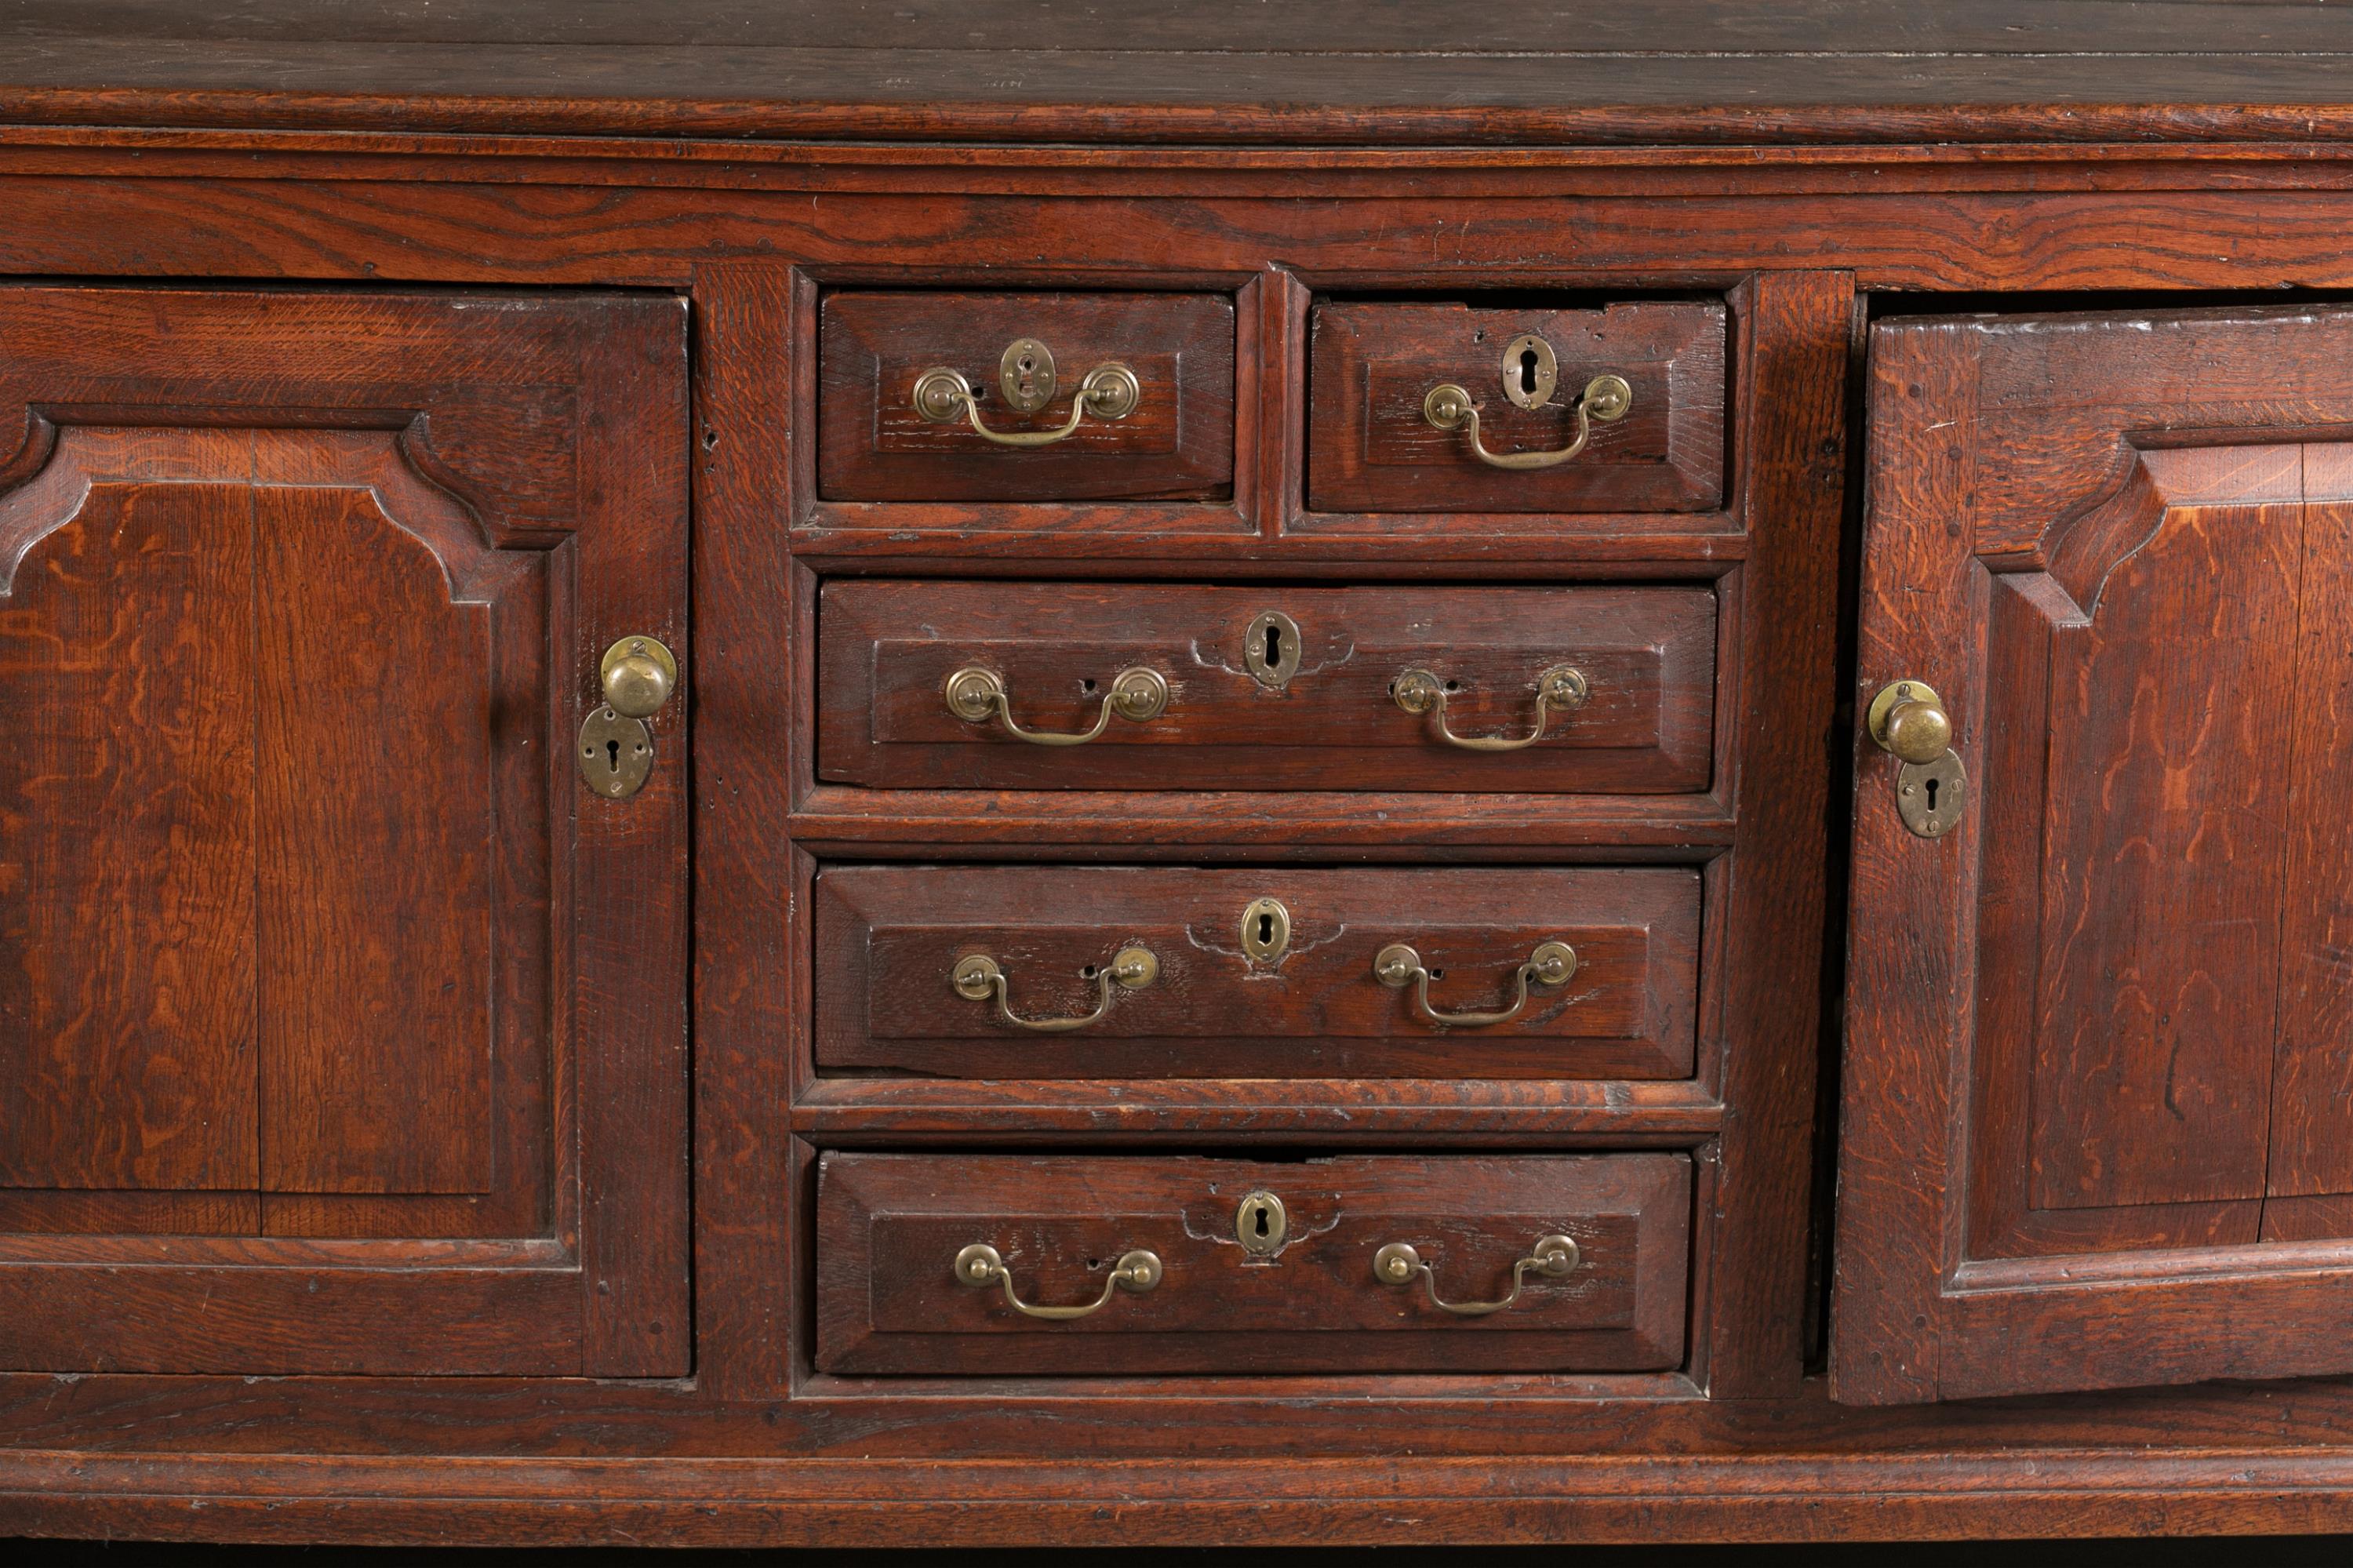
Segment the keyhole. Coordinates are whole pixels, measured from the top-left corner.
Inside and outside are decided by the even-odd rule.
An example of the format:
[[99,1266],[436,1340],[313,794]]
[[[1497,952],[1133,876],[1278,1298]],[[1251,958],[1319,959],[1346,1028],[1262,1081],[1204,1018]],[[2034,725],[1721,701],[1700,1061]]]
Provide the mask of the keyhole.
[[1258,938],[1261,946],[1271,946],[1273,938],[1274,922],[1272,915],[1267,912],[1261,912],[1258,917]]
[[1932,815],[1937,810],[1937,798],[1939,790],[1939,781],[1932,776],[1926,780],[1927,811]]
[[1267,1212],[1263,1205],[1260,1205],[1255,1208],[1254,1216],[1254,1226],[1257,1235],[1262,1239],[1270,1235],[1270,1224]]
[[1533,348],[1524,348],[1519,358],[1519,364],[1522,391],[1532,397],[1536,389],[1539,361],[1538,355]]
[[1279,624],[1271,622],[1264,628],[1265,644],[1265,664],[1270,670],[1278,668],[1282,661],[1283,631]]
[[618,774],[620,770],[620,745],[617,739],[608,739],[607,743],[608,768],[611,772]]

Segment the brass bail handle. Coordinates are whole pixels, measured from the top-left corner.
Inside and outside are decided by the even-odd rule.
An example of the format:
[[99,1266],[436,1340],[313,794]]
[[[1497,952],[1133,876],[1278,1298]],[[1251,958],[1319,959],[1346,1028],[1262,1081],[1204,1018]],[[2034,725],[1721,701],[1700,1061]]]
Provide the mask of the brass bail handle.
[[1624,417],[1630,408],[1633,397],[1630,384],[1621,376],[1607,373],[1590,379],[1573,406],[1577,423],[1576,436],[1567,447],[1558,450],[1501,453],[1487,449],[1482,439],[1479,409],[1466,388],[1456,383],[1443,383],[1431,387],[1424,397],[1423,415],[1429,425],[1441,430],[1463,429],[1472,455],[1487,465],[1504,470],[1527,471],[1548,469],[1576,459],[1588,446],[1595,421],[1611,423]]
[[1510,1022],[1520,1016],[1529,1001],[1532,986],[1553,988],[1566,984],[1576,974],[1579,961],[1574,948],[1563,941],[1552,940],[1540,943],[1516,971],[1513,1001],[1502,1011],[1443,1012],[1432,1008],[1430,1000],[1430,973],[1413,947],[1400,942],[1381,948],[1374,961],[1374,973],[1381,984],[1394,989],[1414,986],[1413,1009],[1428,1023],[1448,1027],[1482,1027]]
[[1524,736],[1472,736],[1456,734],[1446,722],[1450,694],[1446,685],[1434,673],[1423,668],[1406,669],[1391,685],[1391,695],[1398,707],[1409,714],[1429,716],[1430,735],[1446,744],[1459,748],[1483,751],[1512,751],[1530,747],[1544,739],[1552,713],[1568,713],[1583,706],[1590,696],[1590,683],[1583,672],[1571,664],[1559,664],[1543,671],[1536,679],[1535,721],[1533,729]]
[[1002,968],[993,955],[974,952],[959,958],[951,969],[950,983],[958,995],[969,1001],[995,1001],[997,1015],[1008,1025],[1036,1032],[1062,1033],[1089,1027],[1103,1018],[1120,992],[1142,991],[1153,985],[1160,974],[1159,960],[1151,950],[1138,944],[1122,948],[1110,963],[1093,972],[1099,991],[1095,1006],[1084,1015],[1045,1019],[1024,1018],[1012,1012],[1008,996],[1008,980]]
[[[999,446],[1018,449],[1048,446],[1071,437],[1089,414],[1103,421],[1118,421],[1130,416],[1141,403],[1141,386],[1134,371],[1122,362],[1107,361],[1086,372],[1074,397],[1068,418],[1057,428],[1029,431],[992,430],[980,418],[978,395],[962,373],[948,366],[936,366],[923,371],[912,387],[911,404],[924,420],[934,423],[966,422],[978,435]],[[999,363],[998,387],[1008,407],[1024,414],[1034,413],[1052,399],[1057,382],[1053,354],[1040,340],[1024,336],[1007,345]]]
[[1145,666],[1130,667],[1115,675],[1092,726],[1082,732],[1054,732],[1026,729],[1012,717],[1008,688],[1002,675],[986,668],[972,665],[952,672],[944,687],[944,699],[949,713],[966,723],[982,724],[994,719],[999,728],[1014,739],[1041,747],[1071,747],[1091,743],[1104,735],[1113,716],[1141,725],[1166,712],[1171,699],[1170,684],[1163,673]]
[[984,1288],[993,1284],[1001,1287],[1005,1301],[1015,1310],[1032,1319],[1064,1321],[1084,1318],[1104,1308],[1118,1292],[1149,1293],[1165,1278],[1165,1267],[1157,1255],[1147,1249],[1132,1249],[1120,1255],[1100,1295],[1089,1303],[1063,1306],[1043,1306],[1021,1301],[1001,1254],[987,1243],[974,1243],[964,1247],[955,1256],[953,1266],[956,1277],[966,1286]]
[[1432,1268],[1411,1245],[1400,1242],[1385,1245],[1374,1255],[1374,1273],[1380,1283],[1394,1287],[1407,1287],[1418,1277],[1423,1283],[1430,1303],[1449,1314],[1466,1317],[1485,1316],[1506,1309],[1520,1300],[1528,1274],[1556,1279],[1568,1276],[1580,1262],[1580,1249],[1573,1238],[1558,1234],[1538,1237],[1530,1251],[1513,1264],[1510,1291],[1500,1299],[1489,1301],[1450,1302],[1440,1296]]

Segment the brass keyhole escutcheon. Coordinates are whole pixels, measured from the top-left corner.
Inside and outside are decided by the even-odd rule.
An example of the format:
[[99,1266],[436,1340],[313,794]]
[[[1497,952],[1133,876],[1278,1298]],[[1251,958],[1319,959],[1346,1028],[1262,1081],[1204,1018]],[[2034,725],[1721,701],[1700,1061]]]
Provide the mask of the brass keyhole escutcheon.
[[1291,917],[1285,905],[1271,896],[1261,896],[1246,906],[1240,921],[1240,941],[1245,955],[1253,964],[1271,964],[1286,953],[1291,935]]
[[1258,1190],[1244,1195],[1237,1207],[1235,1224],[1236,1236],[1246,1252],[1253,1255],[1271,1255],[1285,1245],[1288,1224],[1287,1212],[1282,1199],[1269,1191]]
[[999,368],[999,388],[1008,407],[1020,413],[1033,414],[1052,401],[1058,382],[1054,356],[1045,344],[1031,336],[1014,340],[1002,353]]
[[1244,636],[1243,659],[1245,669],[1263,686],[1281,690],[1297,673],[1301,662],[1302,639],[1297,623],[1282,612],[1271,610],[1261,614],[1250,622]]
[[1504,391],[1508,402],[1526,410],[1540,408],[1550,401],[1557,387],[1557,360],[1552,346],[1540,334],[1525,334],[1513,339],[1504,349],[1502,365]]

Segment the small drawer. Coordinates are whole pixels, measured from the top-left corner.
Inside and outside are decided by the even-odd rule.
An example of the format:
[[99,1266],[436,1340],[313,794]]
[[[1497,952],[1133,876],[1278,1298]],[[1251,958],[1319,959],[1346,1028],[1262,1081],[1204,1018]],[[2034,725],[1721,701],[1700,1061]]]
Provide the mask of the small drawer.
[[825,781],[922,789],[1305,789],[1651,793],[1703,790],[1710,781],[1716,599],[1709,588],[1261,588],[839,580],[825,587],[820,611],[818,775]]
[[1141,866],[827,866],[816,881],[816,1055],[820,1069],[884,1070],[974,1078],[1294,1077],[1685,1078],[1693,1068],[1701,900],[1698,873],[1684,867],[1206,869]]
[[1723,497],[1726,317],[1720,303],[1638,302],[1575,310],[1489,310],[1455,303],[1324,302],[1314,313],[1308,471],[1309,505],[1314,511],[1348,513],[1576,513],[1701,511],[1719,506]]
[[1591,1156],[1353,1157],[1271,1164],[1207,1158],[830,1153],[820,1163],[818,1229],[818,1367],[826,1372],[871,1373],[1274,1373],[1311,1372],[1626,1371],[1673,1368],[1683,1360],[1691,1168],[1683,1154],[1645,1152]]
[[1213,294],[840,292],[827,297],[820,311],[819,493],[829,501],[1054,501],[1226,498],[1232,492],[1235,318],[1231,299]]

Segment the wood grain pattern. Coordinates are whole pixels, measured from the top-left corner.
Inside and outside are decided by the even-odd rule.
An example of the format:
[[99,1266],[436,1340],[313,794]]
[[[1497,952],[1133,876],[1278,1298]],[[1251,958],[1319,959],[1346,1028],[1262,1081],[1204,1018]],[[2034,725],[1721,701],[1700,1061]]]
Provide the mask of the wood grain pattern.
[[[986,1078],[1310,1077],[1673,1078],[1690,1074],[1698,971],[1699,877],[1689,870],[1394,870],[1219,872],[1129,867],[1005,868],[829,866],[817,878],[816,1061],[821,1069],[877,1068]],[[1008,974],[1008,1005],[1023,1017],[1080,1016],[1095,1005],[1092,970],[1129,942],[1144,943],[1161,961],[1152,987],[1117,996],[1099,1024],[1063,1035],[1018,1032],[953,991],[946,977],[963,954],[987,951]],[[1409,942],[1433,971],[1431,1006],[1454,1012],[1499,1009],[1510,1001],[1515,971],[1545,940],[1569,942],[1580,962],[1567,986],[1533,989],[1522,1020],[1482,1029],[1434,1027],[1374,975],[1373,957],[1389,942]],[[1254,961],[1241,946],[1244,908],[1270,895],[1289,910],[1290,947],[1277,961]]]
[[[569,608],[574,585],[681,596],[617,536],[678,539],[683,476],[613,446],[683,390],[678,320],[651,305],[19,288],[0,296],[8,331],[0,384],[37,415],[0,508],[0,553],[16,570],[9,631],[39,651],[21,701],[55,756],[33,749],[36,778],[137,779],[119,813],[128,842],[82,832],[83,873],[45,851],[20,861],[15,906],[37,916],[45,892],[95,915],[90,937],[31,917],[13,929],[9,973],[83,976],[88,1018],[132,1009],[101,1052],[73,1046],[77,1022],[32,989],[16,1004],[31,1047],[70,1046],[100,1082],[35,1119],[12,1176],[0,1269],[10,1302],[0,1357],[17,1366],[450,1372],[683,1365],[668,1324],[682,1298],[682,1191],[656,1139],[575,1126],[572,1086],[617,1063],[651,1101],[683,1076],[641,1044],[570,1051],[555,1010],[612,965],[575,961],[547,927],[567,895],[571,850],[551,821],[574,789],[567,737],[581,708],[553,672],[554,637],[595,638]],[[195,1174],[172,1166],[174,1125],[208,1122],[230,1148]],[[652,873],[628,928],[655,930],[683,895],[677,869]],[[90,1169],[42,1168],[41,1142],[63,1128]],[[303,1273],[324,1248],[359,1269],[322,1278]],[[578,1191],[591,1182],[614,1218],[582,1219]],[[207,987],[235,987],[233,1008],[209,1007]],[[584,922],[595,933],[621,918],[601,905]],[[89,967],[90,939],[122,956]]]
[[[2333,1370],[2343,1359],[2323,1302],[2344,1287],[2341,1206],[2320,1203],[2300,1152],[2313,1082],[2327,1082],[2331,1048],[2313,1039],[2312,1010],[2330,1007],[2329,903],[2311,887],[2299,680],[2312,671],[2325,705],[2345,611],[2328,551],[2333,496],[2315,506],[2306,471],[2341,471],[2341,448],[2276,440],[2295,427],[2266,402],[2203,409],[2189,445],[2166,440],[2190,359],[2211,385],[2327,394],[2318,364],[2342,318],[2286,312],[1905,323],[1875,334],[1874,434],[1884,436],[1864,558],[1887,587],[1865,602],[1864,688],[1900,674],[1927,680],[1953,704],[1981,792],[1956,835],[1929,843],[1883,825],[1887,763],[1866,760],[1858,806],[1856,918],[1882,930],[1903,919],[1936,943],[1883,992],[1871,951],[1851,1050],[1841,1218],[1841,1397],[1917,1398]],[[2298,1206],[2275,1225],[2263,1218],[2276,1162]],[[2029,450],[2001,438],[2036,414],[2055,438]],[[1937,1100],[1965,1086],[1971,1097],[1946,1144]],[[2075,454],[2073,503],[2049,514],[2066,454]]]
[[[1230,298],[1201,294],[996,294],[847,292],[829,294],[821,304],[819,351],[819,485],[827,499],[847,501],[1166,499],[1212,500],[1233,493],[1236,310]],[[943,366],[965,376],[985,426],[1006,433],[1034,433],[1063,426],[1090,370],[1110,363],[1125,365],[1138,379],[1134,410],[1113,421],[1088,414],[1069,435],[1044,447],[1012,448],[992,443],[964,421],[933,423],[912,407],[912,389],[924,372]],[[998,381],[1007,345],[1020,338],[1037,338],[1051,352],[1056,370],[1054,399],[1032,414],[1009,408]]]
[[[17,564],[0,622],[0,699],[23,726],[8,758],[0,849],[0,1074],[11,1086],[11,1113],[0,1121],[0,1180],[14,1188],[253,1191],[260,1157],[255,1052],[254,547],[248,501],[233,487],[149,485],[102,492]],[[25,508],[12,508],[0,527],[17,538]]]
[[[1597,309],[1479,309],[1458,304],[1326,302],[1313,313],[1307,497],[1319,512],[1628,513],[1709,510],[1723,494],[1725,313],[1719,303],[1629,302]],[[1582,455],[1556,468],[1527,471],[1496,471],[1471,453],[1465,432],[1437,430],[1423,415],[1423,398],[1439,383],[1462,385],[1481,412],[1482,444],[1499,454],[1560,450],[1576,440],[1575,405],[1590,378],[1607,373],[1621,376],[1634,394],[1623,418],[1593,424]],[[1519,409],[1503,392],[1502,350],[1525,334],[1542,335],[1556,355],[1557,391],[1543,409]]]
[[[886,788],[1369,789],[1671,792],[1705,788],[1712,769],[1714,599],[1705,589],[1219,589],[1115,586],[834,582],[820,607],[818,777]],[[1079,733],[1090,726],[1119,671],[1140,664],[1160,671],[1172,689],[1166,711],[1146,723],[1118,721],[1084,747],[1034,747],[950,713],[941,694],[951,673],[973,664],[998,673],[1023,727]],[[1585,705],[1547,719],[1546,738],[1520,752],[1465,751],[1431,737],[1429,721],[1397,706],[1390,684],[1414,667],[1452,683],[1447,721],[1458,735],[1517,736],[1533,731],[1537,676],[1564,662],[1585,672],[1591,690]],[[1264,684],[1247,668],[1245,644],[1259,615],[1286,613],[1299,628],[1298,672],[1280,688]]]
[[[1345,1159],[1271,1165],[1243,1160],[850,1155],[828,1156],[818,1173],[818,1365],[831,1372],[1299,1371],[1672,1366],[1681,1356],[1689,1166],[1680,1156]],[[1533,1277],[1514,1308],[1484,1317],[1455,1318],[1375,1277],[1371,1258],[1383,1244],[1408,1241],[1439,1271],[1449,1299],[1497,1299],[1509,1289],[1512,1262],[1546,1234],[1571,1234],[1583,1256],[1567,1280]],[[1014,1313],[998,1291],[962,1285],[949,1265],[971,1241],[997,1245],[1025,1299],[1055,1302],[1098,1294],[1106,1262],[1136,1246],[1155,1251],[1167,1273],[1154,1291],[1124,1294],[1087,1319],[1049,1324]],[[1272,1254],[1253,1258],[1234,1234],[1237,1202],[1256,1189],[1283,1200],[1292,1238]]]

